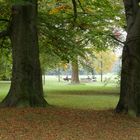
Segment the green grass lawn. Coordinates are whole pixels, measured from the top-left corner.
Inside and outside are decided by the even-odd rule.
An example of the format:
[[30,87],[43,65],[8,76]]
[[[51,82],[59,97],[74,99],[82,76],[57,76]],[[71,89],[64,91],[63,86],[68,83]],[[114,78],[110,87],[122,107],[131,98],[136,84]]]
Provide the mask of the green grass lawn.
[[[68,108],[87,109],[93,109],[98,110],[107,109],[111,109],[115,107],[118,101],[118,97],[119,89],[115,86],[111,84],[106,86],[103,86],[103,84],[99,82],[85,83],[84,83],[77,85],[73,85],[69,83],[71,82],[57,82],[57,80],[55,79],[47,79],[44,88],[45,99],[47,100],[49,104],[54,106]],[[0,101],[5,97],[9,89],[10,83],[8,82],[0,82]]]
[[8,91],[10,86],[10,82],[8,82],[0,81],[0,101],[5,97]]
[[116,108],[115,107],[118,101],[119,94],[119,89],[115,86],[111,85],[105,86],[103,86],[103,84],[99,82],[94,83],[89,83],[77,85],[73,85],[68,82],[55,82],[57,81],[48,80],[48,81],[44,87],[44,90],[46,98],[49,104],[61,107],[71,108],[86,109],[93,109],[97,110],[108,109]]

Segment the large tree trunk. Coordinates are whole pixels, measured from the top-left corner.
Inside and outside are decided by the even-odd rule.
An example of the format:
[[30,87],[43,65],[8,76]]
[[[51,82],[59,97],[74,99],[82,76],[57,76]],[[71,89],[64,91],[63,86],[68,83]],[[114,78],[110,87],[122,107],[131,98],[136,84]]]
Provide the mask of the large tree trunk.
[[72,74],[71,83],[74,84],[79,84],[80,83],[79,80],[79,73],[78,62],[78,58],[77,57],[73,60],[72,61]]
[[34,106],[44,107],[48,104],[47,103],[43,96],[42,79],[40,67],[39,57],[38,42],[37,29],[36,24],[37,12],[36,5],[29,3],[25,4],[19,5],[14,5],[12,8],[12,18],[10,32],[10,36],[12,44],[13,65],[12,76],[11,86],[8,94],[2,102],[2,106],[6,106],[10,107],[17,106],[27,106],[36,107]]
[[117,106],[116,109],[117,112],[124,112],[124,111],[131,115],[136,116],[140,114],[140,9],[138,5],[138,0],[124,0],[125,10],[126,10],[127,24],[127,37],[123,52],[122,61],[121,83],[121,85],[120,98]]

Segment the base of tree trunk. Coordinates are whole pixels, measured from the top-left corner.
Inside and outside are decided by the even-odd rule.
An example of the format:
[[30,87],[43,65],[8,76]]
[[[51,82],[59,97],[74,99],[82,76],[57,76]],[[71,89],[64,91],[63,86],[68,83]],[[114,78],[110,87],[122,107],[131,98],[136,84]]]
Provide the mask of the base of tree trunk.
[[15,96],[12,94],[8,94],[2,102],[1,101],[0,107],[45,107],[49,106],[49,105],[46,100],[42,97],[32,96],[34,97],[27,97],[29,98]]
[[124,105],[124,102],[119,101],[115,109],[115,112],[118,113],[127,113],[128,111],[128,107],[127,109]]

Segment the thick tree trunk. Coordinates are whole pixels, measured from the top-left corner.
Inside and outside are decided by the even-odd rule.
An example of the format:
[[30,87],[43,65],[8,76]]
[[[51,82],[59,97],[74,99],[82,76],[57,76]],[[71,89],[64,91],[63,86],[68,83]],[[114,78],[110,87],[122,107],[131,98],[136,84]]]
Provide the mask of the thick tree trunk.
[[119,112],[124,112],[124,111],[130,114],[131,115],[136,116],[140,114],[140,9],[138,5],[138,1],[136,0],[125,0],[124,2],[126,11],[127,23],[128,27],[127,28],[127,39],[124,47],[122,61],[121,83],[121,86],[120,99],[116,108],[116,111]]
[[30,4],[25,4],[21,5],[14,5],[12,8],[12,13],[11,30],[10,34],[12,45],[13,64],[12,77],[11,86],[8,94],[2,102],[2,106],[10,107],[19,106],[29,106],[34,107],[38,106],[40,107],[44,107],[48,104],[47,103],[43,96],[42,79],[40,67],[39,56],[38,44],[38,40],[36,24],[37,13],[36,9],[36,5]]
[[121,76],[120,91],[120,98],[116,108],[116,112],[127,112],[128,110],[128,106],[126,102],[127,98],[126,100],[127,91],[129,82],[129,75],[130,71],[129,66],[129,58],[127,52],[127,46],[124,46],[123,50],[122,59],[122,65]]
[[74,58],[76,59],[72,60],[72,74],[71,83],[74,84],[79,84],[80,83],[79,80],[79,73],[78,62],[78,58]]

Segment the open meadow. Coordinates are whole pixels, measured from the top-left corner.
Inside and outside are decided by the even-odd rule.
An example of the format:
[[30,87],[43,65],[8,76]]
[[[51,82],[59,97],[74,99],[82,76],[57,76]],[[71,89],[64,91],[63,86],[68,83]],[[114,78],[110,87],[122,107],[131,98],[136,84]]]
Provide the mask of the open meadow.
[[[105,86],[101,82],[96,82],[82,83],[78,85],[73,85],[69,82],[63,82],[65,81],[58,82],[56,78],[47,78],[44,87],[44,95],[50,106],[46,108],[0,108],[0,140],[63,140],[140,140],[140,118],[131,118],[124,114],[116,114],[113,110],[118,102],[119,94],[119,88],[115,85],[111,83]],[[2,100],[8,91],[10,84],[9,82],[0,82],[0,100]]]

